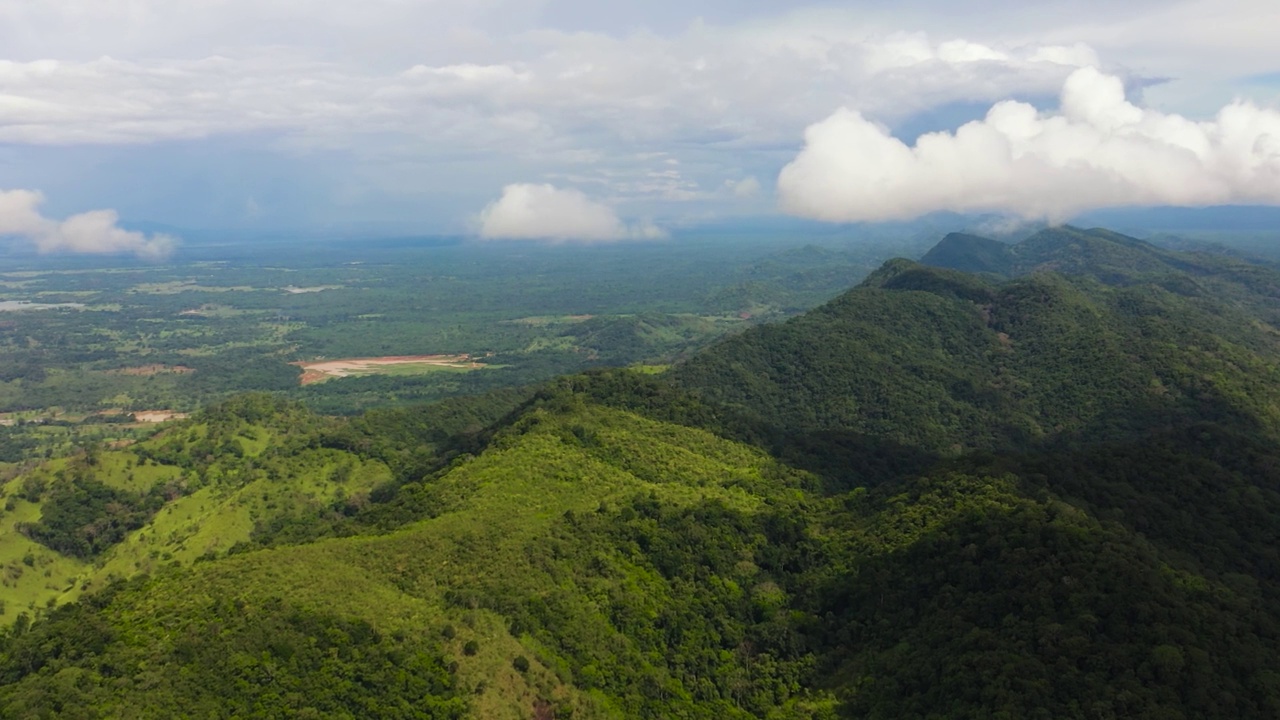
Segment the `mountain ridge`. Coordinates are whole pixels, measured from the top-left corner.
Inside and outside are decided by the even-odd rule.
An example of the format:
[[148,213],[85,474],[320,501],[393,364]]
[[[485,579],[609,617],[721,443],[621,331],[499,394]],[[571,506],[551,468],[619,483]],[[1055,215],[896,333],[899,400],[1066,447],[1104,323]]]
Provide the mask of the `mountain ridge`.
[[[32,470],[46,480],[39,499],[14,502],[21,517],[45,523],[46,493],[78,481],[68,462],[124,493],[172,485],[175,493],[143,526],[84,562],[100,564],[88,591],[18,618],[0,641],[0,714],[75,717],[174,714],[357,717],[659,718],[1204,717],[1274,717],[1280,709],[1280,496],[1280,335],[1272,320],[1280,274],[1239,261],[1161,251],[1124,235],[1066,229],[1047,231],[1018,253],[1029,272],[1009,278],[893,259],[844,294],[802,316],[726,339],[660,375],[613,369],[568,376],[533,389],[334,421],[260,395],[213,407],[146,442]],[[193,503],[209,516],[255,517],[199,554],[165,518]],[[994,246],[965,235],[933,259],[976,247],[990,268]],[[153,546],[176,562],[143,562]],[[30,474],[5,486],[15,497]]]

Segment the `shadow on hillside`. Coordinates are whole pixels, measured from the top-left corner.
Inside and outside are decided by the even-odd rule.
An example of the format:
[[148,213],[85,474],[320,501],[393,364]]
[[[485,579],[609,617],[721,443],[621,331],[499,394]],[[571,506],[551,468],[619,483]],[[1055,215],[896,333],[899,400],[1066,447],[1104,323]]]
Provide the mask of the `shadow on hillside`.
[[1023,491],[1033,496],[1054,495],[1100,519],[1124,526],[1167,552],[1166,559],[1190,571],[1222,578],[1238,572],[1259,580],[1280,581],[1280,449],[1275,433],[1261,420],[1217,392],[1205,391],[1188,403],[1168,404],[1150,403],[1110,417],[1103,415],[1081,432],[1059,435],[1020,451],[1001,454],[977,452],[948,464],[951,468],[978,474],[1015,474],[1022,479]]
[[1029,444],[1012,443],[1008,449],[1016,451],[1038,450],[1057,451],[1067,448],[1130,441],[1153,436],[1174,434],[1191,427],[1207,424],[1219,425],[1241,435],[1264,437],[1274,436],[1255,413],[1212,387],[1181,387],[1174,396],[1118,397],[1093,414],[1083,426],[1069,431],[1058,432]]
[[769,427],[753,442],[787,465],[813,473],[823,480],[823,492],[831,494],[843,493],[858,487],[873,487],[900,478],[920,474],[936,464],[941,456],[926,450],[847,430],[822,430],[798,431]]

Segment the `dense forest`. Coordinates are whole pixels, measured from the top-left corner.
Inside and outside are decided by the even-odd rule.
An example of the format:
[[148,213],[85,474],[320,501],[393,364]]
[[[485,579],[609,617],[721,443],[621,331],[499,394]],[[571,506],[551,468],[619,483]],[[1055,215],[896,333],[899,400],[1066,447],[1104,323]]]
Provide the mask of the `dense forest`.
[[[134,444],[92,445],[68,456],[29,462],[3,484],[0,715],[17,717],[760,718],[1268,718],[1280,716],[1280,336],[1280,270],[1233,256],[1166,250],[1110,232],[1056,228],[1011,245],[970,235],[950,235],[920,263],[894,259],[830,302],[785,322],[758,325],[677,362],[670,370],[605,368],[438,401],[329,417],[280,392],[244,395],[215,404]],[[668,319],[640,314],[626,321],[574,324],[575,337],[618,346],[679,331]]]

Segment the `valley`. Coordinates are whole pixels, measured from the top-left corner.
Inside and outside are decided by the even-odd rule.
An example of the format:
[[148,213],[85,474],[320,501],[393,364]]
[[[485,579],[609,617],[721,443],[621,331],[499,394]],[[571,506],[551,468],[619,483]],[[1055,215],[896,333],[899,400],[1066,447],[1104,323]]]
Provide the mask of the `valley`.
[[[187,262],[169,266],[140,265],[99,269],[67,268],[50,261],[0,274],[0,302],[28,310],[0,313],[0,413],[60,410],[91,413],[104,409],[189,411],[245,391],[285,392],[323,412],[337,414],[527,384],[592,367],[670,361],[749,325],[798,313],[857,281],[893,252],[888,245],[843,241],[838,248],[801,252],[784,240],[751,240],[729,259],[724,248],[705,241],[681,246],[541,250],[533,253],[459,243],[370,242],[355,248],[336,243],[296,252],[286,245],[236,261],[203,259],[198,253]],[[483,370],[433,362],[332,368],[349,376],[332,383],[333,372],[304,375],[306,363],[434,355],[471,357],[487,366]]]

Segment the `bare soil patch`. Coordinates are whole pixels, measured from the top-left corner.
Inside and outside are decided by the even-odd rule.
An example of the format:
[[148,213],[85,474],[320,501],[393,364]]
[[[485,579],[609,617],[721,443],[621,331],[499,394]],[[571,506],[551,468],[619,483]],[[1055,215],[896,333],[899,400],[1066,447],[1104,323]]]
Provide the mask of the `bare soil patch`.
[[180,365],[149,364],[140,366],[119,369],[111,372],[117,374],[131,376],[151,376],[163,374],[189,374],[194,372],[194,369],[186,366]]
[[136,422],[143,423],[158,423],[170,420],[184,419],[190,416],[188,413],[182,413],[165,410],[154,410],[150,411],[137,411],[132,413]]
[[535,316],[501,321],[505,323],[524,325],[535,327],[544,327],[549,325],[568,324],[574,324],[584,322],[592,319],[596,316],[588,314],[580,315],[550,316]]
[[362,358],[347,358],[308,362],[291,363],[302,368],[301,384],[306,385],[337,377],[345,377],[376,372],[379,368],[389,366],[415,364],[461,369],[477,369],[485,366],[481,363],[477,362],[466,354],[450,355],[387,356]]

